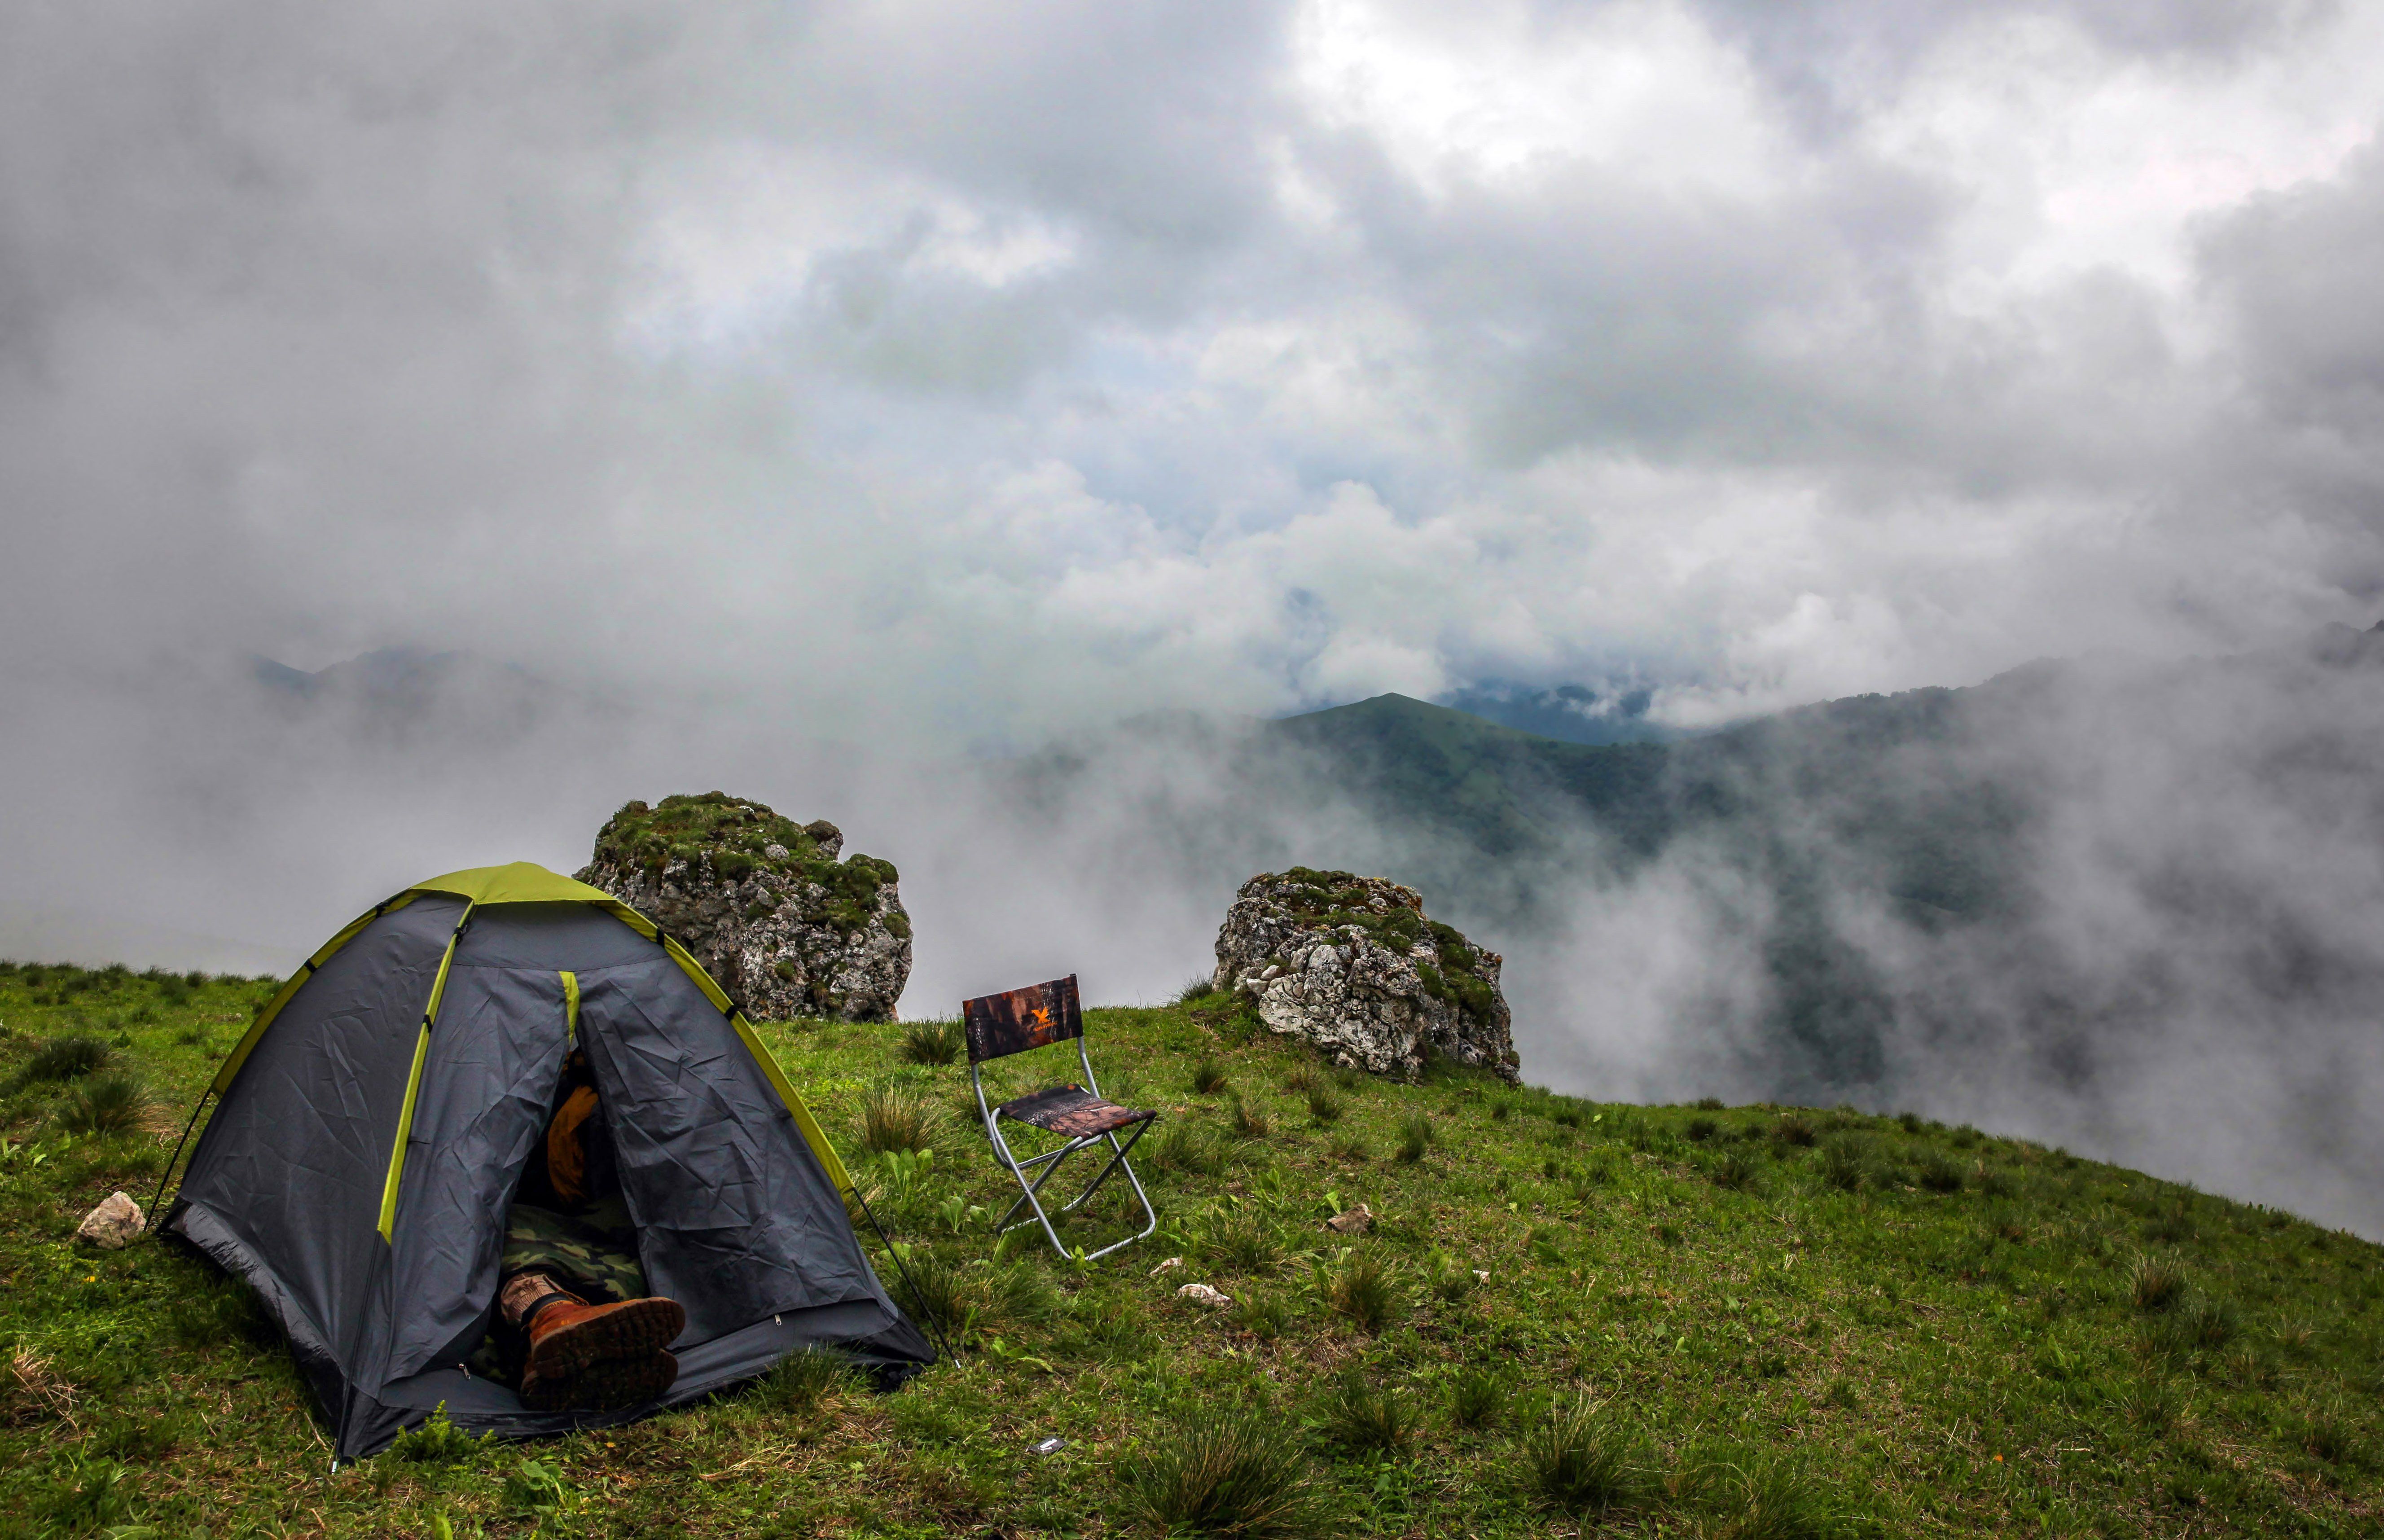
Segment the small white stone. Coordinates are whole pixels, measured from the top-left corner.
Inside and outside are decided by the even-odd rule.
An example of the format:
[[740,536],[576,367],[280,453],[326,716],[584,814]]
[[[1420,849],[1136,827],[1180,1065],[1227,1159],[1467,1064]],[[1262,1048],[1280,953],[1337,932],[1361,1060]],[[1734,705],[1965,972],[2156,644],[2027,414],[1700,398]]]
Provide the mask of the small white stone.
[[76,1232],[77,1236],[106,1249],[121,1249],[143,1232],[145,1219],[139,1205],[126,1193],[119,1190],[111,1194],[86,1215]]
[[1232,1303],[1232,1297],[1203,1283],[1193,1282],[1183,1285],[1176,1291],[1178,1296],[1212,1308],[1221,1308]]
[[790,853],[787,848],[778,844],[773,843],[766,846],[764,852],[765,858],[774,861],[782,861],[788,858]]
[[1149,1272],[1149,1276],[1156,1276],[1161,1273],[1183,1265],[1184,1259],[1180,1256],[1174,1256],[1162,1261]]

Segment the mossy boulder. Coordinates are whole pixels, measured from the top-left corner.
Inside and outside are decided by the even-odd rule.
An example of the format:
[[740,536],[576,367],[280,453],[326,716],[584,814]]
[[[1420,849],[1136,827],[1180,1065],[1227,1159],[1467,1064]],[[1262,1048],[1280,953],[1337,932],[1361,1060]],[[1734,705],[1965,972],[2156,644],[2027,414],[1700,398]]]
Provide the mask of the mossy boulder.
[[1217,937],[1215,986],[1248,1000],[1268,1029],[1310,1042],[1335,1062],[1380,1074],[1414,1077],[1434,1056],[1486,1068],[1511,1082],[1519,1078],[1519,1059],[1511,1043],[1510,1013],[1500,989],[1501,956],[1474,945],[1453,927],[1426,917],[1419,893],[1387,879],[1295,867],[1283,874],[1261,874],[1243,885]]
[[912,925],[900,901],[897,869],[887,861],[858,853],[839,861],[843,835],[826,820],[800,825],[757,801],[716,791],[626,803],[599,831],[591,863],[576,876],[651,916],[691,952],[749,1017],[826,1016],[856,1021],[892,1021],[912,964]]

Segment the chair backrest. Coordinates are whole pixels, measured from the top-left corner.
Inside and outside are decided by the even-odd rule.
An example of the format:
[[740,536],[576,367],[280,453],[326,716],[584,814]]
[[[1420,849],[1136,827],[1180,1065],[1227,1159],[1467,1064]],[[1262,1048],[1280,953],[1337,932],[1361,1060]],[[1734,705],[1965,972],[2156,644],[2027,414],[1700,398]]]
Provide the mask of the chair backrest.
[[1084,1025],[1076,975],[963,1001],[962,1014],[970,1062],[975,1064],[1067,1040],[1083,1038]]

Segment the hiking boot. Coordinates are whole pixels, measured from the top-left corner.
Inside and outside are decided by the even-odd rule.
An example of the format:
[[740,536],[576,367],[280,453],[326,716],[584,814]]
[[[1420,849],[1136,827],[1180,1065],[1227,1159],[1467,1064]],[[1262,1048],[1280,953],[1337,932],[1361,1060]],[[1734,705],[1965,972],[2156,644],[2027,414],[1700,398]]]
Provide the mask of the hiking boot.
[[658,1349],[638,1357],[597,1359],[574,1374],[548,1375],[533,1365],[524,1371],[519,1393],[524,1405],[536,1412],[572,1410],[612,1410],[634,1407],[658,1398],[674,1385],[678,1372],[677,1360],[669,1352]]
[[684,1331],[686,1316],[683,1307],[669,1298],[652,1298],[590,1306],[566,1294],[551,1296],[529,1315],[526,1324],[528,1345],[527,1374],[534,1371],[542,1383],[569,1379],[591,1364],[608,1360],[641,1359],[659,1351]]

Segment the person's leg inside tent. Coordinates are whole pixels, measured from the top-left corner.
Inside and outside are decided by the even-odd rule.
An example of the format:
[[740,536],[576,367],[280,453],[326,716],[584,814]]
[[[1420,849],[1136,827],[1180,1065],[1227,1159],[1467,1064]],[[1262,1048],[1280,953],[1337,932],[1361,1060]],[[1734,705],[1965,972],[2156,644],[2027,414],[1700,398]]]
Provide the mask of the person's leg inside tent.
[[635,1234],[621,1193],[607,1122],[583,1052],[569,1056],[544,1139],[537,1146],[509,1213],[500,1269],[499,1312],[503,1359],[519,1366],[518,1394],[533,1410],[615,1409],[656,1398],[675,1382],[678,1365],[666,1348],[685,1327],[685,1310],[676,1300],[648,1296]]

